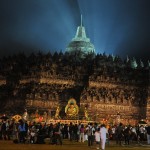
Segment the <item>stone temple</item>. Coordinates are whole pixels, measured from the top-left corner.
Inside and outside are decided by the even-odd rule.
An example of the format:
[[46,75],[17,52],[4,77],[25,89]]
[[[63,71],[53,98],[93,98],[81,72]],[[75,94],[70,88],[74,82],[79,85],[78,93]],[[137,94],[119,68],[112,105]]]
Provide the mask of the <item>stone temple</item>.
[[[86,36],[85,29],[82,25],[82,20],[80,25],[77,29],[76,35],[68,45],[65,53],[59,52],[61,53],[56,52],[53,54],[50,53],[44,54],[40,52],[36,54],[32,53],[29,57],[24,54],[20,54],[1,59],[0,62],[0,113],[13,114],[23,114],[26,108],[29,114],[33,119],[35,113],[39,113],[40,115],[49,116],[49,118],[55,118],[68,119],[67,112],[67,108],[69,113],[69,117],[73,115],[69,112],[75,113],[74,119],[82,119],[98,121],[103,121],[103,123],[115,123],[122,122],[126,124],[133,124],[142,119],[150,122],[150,62],[143,63],[142,60],[138,61],[134,58],[128,58],[124,60],[117,56],[102,54],[95,54],[94,46]],[[95,57],[87,57],[92,54]],[[83,59],[74,59],[78,57]]]

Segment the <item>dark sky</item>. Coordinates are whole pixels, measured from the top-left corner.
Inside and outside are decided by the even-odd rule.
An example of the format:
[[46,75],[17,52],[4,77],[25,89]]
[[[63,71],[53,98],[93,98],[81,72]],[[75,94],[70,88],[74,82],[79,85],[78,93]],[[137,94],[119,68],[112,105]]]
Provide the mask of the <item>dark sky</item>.
[[128,56],[133,57],[144,60],[150,59],[150,0],[0,0],[0,53],[1,57],[5,55],[11,55],[15,53],[21,52],[25,52],[27,54],[37,51],[43,51],[45,54],[49,51],[58,51],[62,50],[64,52],[67,45],[75,35],[77,27],[80,25],[80,13],[83,17],[83,23],[85,27],[87,35],[91,40],[95,47],[97,53],[104,53],[109,54],[118,55],[124,58],[128,55]]

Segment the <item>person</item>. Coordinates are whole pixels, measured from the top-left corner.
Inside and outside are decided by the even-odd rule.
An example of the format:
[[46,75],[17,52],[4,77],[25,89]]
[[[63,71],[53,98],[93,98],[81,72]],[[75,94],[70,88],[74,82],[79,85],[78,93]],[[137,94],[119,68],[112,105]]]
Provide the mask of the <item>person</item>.
[[19,141],[19,136],[18,133],[19,135],[18,130],[18,126],[19,124],[14,122],[16,121],[13,119],[11,124],[12,132],[12,138],[14,143],[18,143]]
[[131,131],[131,137],[130,138],[132,143],[134,139],[136,142],[137,140],[137,136],[136,127],[134,126],[132,126]]
[[10,139],[11,134],[12,134],[10,125],[10,121],[8,120],[6,123],[6,132],[7,140],[11,140]]
[[23,120],[18,121],[20,122],[19,127],[18,125],[19,137],[19,143],[25,143],[26,130],[25,123],[24,124]]
[[88,146],[92,146],[93,144],[93,142],[94,138],[93,140],[94,135],[93,137],[95,130],[94,126],[93,128],[93,123],[90,123],[86,129],[88,138]]
[[147,144],[150,144],[150,124],[146,127],[147,139]]
[[75,123],[73,133],[74,137],[73,137],[75,141],[77,141],[78,143],[79,139],[78,130],[78,125],[76,124]]
[[101,145],[101,149],[104,150],[105,150],[106,139],[106,135],[108,132],[104,124],[102,124],[100,129],[100,133]]
[[73,139],[73,135],[74,131],[73,133],[74,129],[74,126],[72,122],[70,122],[70,125],[68,127],[68,132],[70,141],[74,140]]
[[96,149],[100,149],[100,128],[97,128],[95,134],[96,147]]
[[44,125],[40,123],[38,127],[37,137],[36,142],[38,144],[45,144],[45,141],[44,141],[46,133],[46,127],[45,123]]
[[144,141],[145,137],[144,138],[145,132],[145,128],[142,124],[139,128],[140,141],[140,142]]
[[84,134],[85,130],[84,129],[84,125],[82,124],[80,129],[79,138],[79,142],[81,142],[81,139],[83,143],[84,141]]
[[36,130],[35,126],[32,126],[31,130],[30,128],[29,138],[29,142],[33,144],[34,143],[36,143]]
[[121,122],[117,128],[116,129],[116,133],[115,131],[116,135],[116,144],[122,145],[121,144],[121,143],[123,136],[123,124]]
[[124,131],[124,135],[125,145],[129,145],[130,141],[130,137],[131,133],[130,126],[126,127],[125,127]]
[[53,124],[51,123],[48,128],[48,132],[50,140],[50,144],[53,144],[53,138],[54,140],[53,136],[54,138],[53,131]]
[[62,145],[62,141],[61,132],[61,127],[59,123],[57,124],[55,124],[53,129],[55,142],[56,146],[58,143],[58,141],[60,145]]
[[7,134],[6,129],[6,121],[2,121],[1,128],[2,139],[5,140],[7,140],[7,135],[6,132]]

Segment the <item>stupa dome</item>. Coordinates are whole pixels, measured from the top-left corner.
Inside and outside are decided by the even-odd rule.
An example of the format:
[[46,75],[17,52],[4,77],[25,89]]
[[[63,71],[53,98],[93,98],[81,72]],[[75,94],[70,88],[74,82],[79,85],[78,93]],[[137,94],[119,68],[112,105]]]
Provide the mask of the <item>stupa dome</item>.
[[82,25],[82,16],[81,17],[81,25],[79,26],[78,26],[75,37],[72,40],[68,45],[66,49],[66,53],[67,52],[71,54],[79,55],[82,58],[86,57],[88,54],[92,54],[95,55],[95,50],[94,46],[90,41],[90,39],[86,37],[86,34],[85,29]]

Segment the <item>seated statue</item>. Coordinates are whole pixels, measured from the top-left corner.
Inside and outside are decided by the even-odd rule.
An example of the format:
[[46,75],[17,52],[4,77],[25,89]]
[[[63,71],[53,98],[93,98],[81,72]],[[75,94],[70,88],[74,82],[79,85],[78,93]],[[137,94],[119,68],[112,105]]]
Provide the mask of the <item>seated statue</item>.
[[65,113],[68,115],[66,116],[70,116],[70,117],[78,115],[79,110],[75,100],[73,98],[69,100],[67,106],[65,108]]

